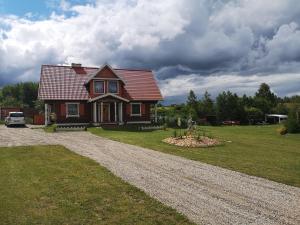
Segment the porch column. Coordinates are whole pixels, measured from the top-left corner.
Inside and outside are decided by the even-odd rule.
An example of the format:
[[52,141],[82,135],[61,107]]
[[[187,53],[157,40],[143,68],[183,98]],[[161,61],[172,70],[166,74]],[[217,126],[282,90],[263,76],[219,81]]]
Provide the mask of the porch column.
[[157,117],[157,102],[155,105],[155,123],[157,123],[158,122]]
[[101,102],[101,106],[100,111],[101,111],[100,120],[101,124],[103,121],[103,102]]
[[121,101],[119,104],[119,123],[123,123],[123,104]]
[[114,102],[114,110],[115,118],[115,122],[117,122],[117,102]]
[[49,122],[48,124],[48,105],[49,104],[45,103],[45,126],[48,126]]
[[97,108],[96,110],[97,106],[97,103],[95,102],[93,102],[93,122],[96,123],[97,121]]

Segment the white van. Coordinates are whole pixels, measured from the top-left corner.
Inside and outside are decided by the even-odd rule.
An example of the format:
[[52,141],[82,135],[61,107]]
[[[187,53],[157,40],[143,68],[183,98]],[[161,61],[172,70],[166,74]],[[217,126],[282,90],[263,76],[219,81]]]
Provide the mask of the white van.
[[25,125],[25,121],[24,114],[23,112],[10,112],[8,117],[5,118],[5,124],[6,126],[15,125]]

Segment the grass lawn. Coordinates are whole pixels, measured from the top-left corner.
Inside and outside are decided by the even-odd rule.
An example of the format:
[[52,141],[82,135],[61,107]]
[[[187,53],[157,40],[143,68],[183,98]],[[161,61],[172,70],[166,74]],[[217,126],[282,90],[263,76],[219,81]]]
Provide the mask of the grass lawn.
[[200,148],[190,149],[182,147],[176,147],[162,142],[161,140],[172,135],[174,130],[163,131],[141,132],[114,130],[104,130],[100,128],[89,128],[89,131],[97,135],[113,139],[119,141],[141,146],[159,151],[184,157],[190,159],[200,161],[211,164],[252,175],[262,177],[279,182],[295,186],[300,187],[300,134],[281,136],[276,132],[277,126],[231,126],[229,127],[203,127],[207,132],[221,140],[232,141],[230,142],[224,142],[225,144],[221,146],[208,148]]
[[78,155],[60,146],[33,146],[29,147],[22,147],[0,148],[0,224],[26,224],[30,225],[37,224],[49,225],[62,224],[126,224],[130,225],[135,224],[191,224],[188,220],[174,210],[161,204],[148,196],[143,192],[121,180],[95,162],[89,159]]

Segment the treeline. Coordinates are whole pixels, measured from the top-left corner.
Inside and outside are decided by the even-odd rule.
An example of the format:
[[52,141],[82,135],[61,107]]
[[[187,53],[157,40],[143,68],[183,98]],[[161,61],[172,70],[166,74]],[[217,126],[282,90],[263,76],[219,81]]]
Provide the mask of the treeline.
[[253,124],[264,121],[266,114],[283,114],[287,115],[294,108],[300,106],[300,96],[287,97],[281,98],[271,91],[269,85],[263,82],[258,89],[254,96],[250,96],[244,95],[240,97],[235,93],[229,91],[220,93],[214,101],[206,90],[203,97],[199,99],[192,90],[190,92],[187,98],[187,102],[185,104],[173,105],[166,107],[159,107],[159,113],[162,118],[169,118],[176,117],[187,118],[191,116],[193,119],[199,123],[219,124],[225,121],[238,121],[242,124]]
[[34,108],[37,100],[38,92],[38,83],[34,82],[27,82],[23,83],[19,83],[11,85],[7,85],[0,89],[0,106],[3,107],[13,107],[30,108]]

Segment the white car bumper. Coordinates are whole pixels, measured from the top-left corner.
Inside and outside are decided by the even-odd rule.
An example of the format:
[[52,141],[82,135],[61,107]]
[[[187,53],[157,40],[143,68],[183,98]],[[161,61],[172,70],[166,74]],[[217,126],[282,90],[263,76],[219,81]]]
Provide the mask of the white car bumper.
[[23,120],[21,121],[8,121],[7,120],[6,125],[25,125],[25,121]]

